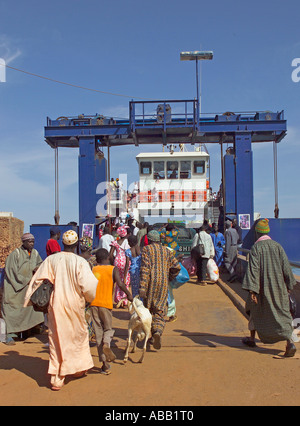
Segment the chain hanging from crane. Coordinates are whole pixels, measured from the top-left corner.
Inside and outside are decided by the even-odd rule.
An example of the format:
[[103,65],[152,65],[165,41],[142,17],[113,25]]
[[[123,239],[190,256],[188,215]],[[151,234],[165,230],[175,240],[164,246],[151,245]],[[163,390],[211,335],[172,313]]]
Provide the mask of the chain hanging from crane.
[[273,142],[273,152],[274,170],[274,186],[275,196],[275,200],[274,217],[277,218],[279,217],[278,195],[278,182],[277,163],[277,143],[275,142]]
[[55,225],[59,225],[60,218],[59,213],[59,183],[58,164],[58,147],[56,146],[54,150],[55,152],[55,213],[54,217]]

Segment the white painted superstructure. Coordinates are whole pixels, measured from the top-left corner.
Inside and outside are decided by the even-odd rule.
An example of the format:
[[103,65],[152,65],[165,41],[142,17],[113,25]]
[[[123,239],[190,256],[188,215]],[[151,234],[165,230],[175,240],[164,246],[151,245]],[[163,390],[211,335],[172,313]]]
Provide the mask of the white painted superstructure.
[[207,206],[209,187],[208,171],[209,159],[209,154],[199,148],[192,152],[184,151],[175,152],[172,148],[167,152],[143,153],[136,156],[139,169],[139,185],[138,208],[139,218],[149,221],[149,218],[156,218],[155,222],[163,222],[167,219],[174,220],[184,220],[187,224],[191,226],[196,223],[202,223]]

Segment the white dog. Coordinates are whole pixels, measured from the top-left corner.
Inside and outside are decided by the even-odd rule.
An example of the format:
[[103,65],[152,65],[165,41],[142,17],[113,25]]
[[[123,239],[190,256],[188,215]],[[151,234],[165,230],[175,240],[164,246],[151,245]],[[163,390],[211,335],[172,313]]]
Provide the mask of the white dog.
[[128,302],[128,308],[131,315],[128,326],[128,334],[127,345],[125,354],[124,358],[124,362],[127,362],[130,345],[133,331],[137,332],[136,338],[135,336],[132,352],[135,352],[136,348],[137,340],[141,341],[145,339],[144,343],[143,352],[139,362],[142,363],[145,355],[147,342],[151,334],[152,315],[149,310],[144,306],[142,301],[140,300],[139,296],[135,296],[132,303]]

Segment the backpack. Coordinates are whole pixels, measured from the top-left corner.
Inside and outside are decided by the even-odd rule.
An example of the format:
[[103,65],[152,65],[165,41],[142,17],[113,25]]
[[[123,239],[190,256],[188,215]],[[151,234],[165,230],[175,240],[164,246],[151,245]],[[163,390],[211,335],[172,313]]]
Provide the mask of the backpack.
[[201,257],[202,256],[205,254],[205,248],[200,236],[200,233],[198,233],[198,241],[196,246],[192,249],[194,254],[195,254]]

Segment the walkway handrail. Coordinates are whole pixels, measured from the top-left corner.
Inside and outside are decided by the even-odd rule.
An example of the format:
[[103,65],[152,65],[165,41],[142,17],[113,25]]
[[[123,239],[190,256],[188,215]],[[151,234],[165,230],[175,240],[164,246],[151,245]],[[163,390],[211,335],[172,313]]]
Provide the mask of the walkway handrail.
[[[244,260],[248,261],[250,250],[248,249],[242,248],[238,248],[238,251],[246,254],[246,259]],[[289,262],[292,267],[296,267],[300,269],[300,262],[289,261]],[[297,274],[293,274],[298,278],[300,277]]]

